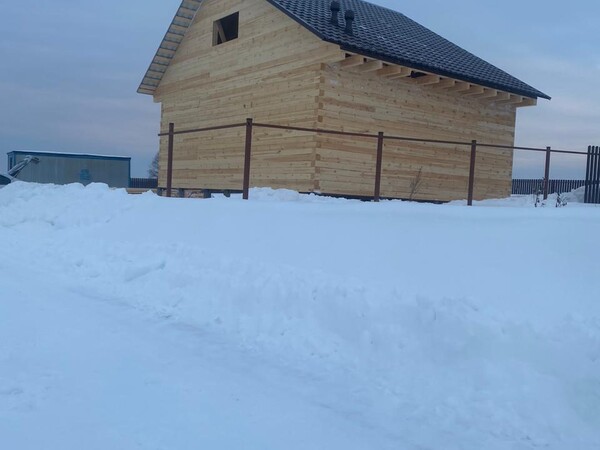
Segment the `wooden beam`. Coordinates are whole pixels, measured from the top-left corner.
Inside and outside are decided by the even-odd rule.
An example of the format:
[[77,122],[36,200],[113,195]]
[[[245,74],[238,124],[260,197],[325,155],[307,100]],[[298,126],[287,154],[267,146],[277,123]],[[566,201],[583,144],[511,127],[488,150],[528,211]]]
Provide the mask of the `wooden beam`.
[[510,94],[505,92],[499,92],[498,96],[497,96],[492,100],[495,101],[497,103],[501,103],[509,99],[510,98]]
[[522,102],[524,97],[519,95],[511,94],[510,95],[509,99],[504,101],[503,103],[514,104]]
[[410,77],[410,76],[412,73],[412,69],[404,67],[402,67],[402,71],[400,73],[389,76],[388,79],[394,79],[405,78]]
[[455,87],[457,82],[456,80],[447,78],[442,80],[438,83],[432,86],[432,87],[442,89],[447,89]]
[[353,55],[351,56],[346,58],[340,62],[340,67],[344,68],[348,68],[364,64],[364,60],[365,58],[361,55]]
[[399,66],[387,66],[377,70],[377,75],[382,77],[403,76],[409,76],[411,72],[411,69],[405,67]]
[[471,85],[471,88],[467,91],[465,91],[463,95],[466,96],[470,96],[482,94],[484,93],[484,88],[480,86],[475,85]]
[[500,100],[498,100],[495,102],[499,104],[506,103],[515,103],[515,97],[517,97],[513,94],[507,93],[509,95],[505,98]]
[[488,88],[484,88],[484,92],[485,93],[474,96],[478,99],[482,99],[491,100],[498,95],[498,91],[495,89]]
[[517,107],[522,107],[533,106],[537,105],[537,99],[534,98],[524,97],[523,100],[515,105]]
[[383,62],[379,60],[373,60],[368,62],[367,62],[358,66],[357,65],[357,70],[361,72],[369,72],[379,70],[383,68]]
[[[226,36],[221,22],[220,20],[215,22],[214,22],[218,36],[220,39],[222,43],[226,42]],[[215,36],[215,40],[212,45],[217,45],[218,43],[218,39],[216,35]]]
[[448,89],[453,92],[464,92],[470,90],[472,85],[469,83],[461,81],[456,81],[455,86],[454,88],[453,88]]
[[441,81],[441,77],[440,76],[432,75],[426,75],[414,79],[415,83],[421,85],[430,85],[439,83]]

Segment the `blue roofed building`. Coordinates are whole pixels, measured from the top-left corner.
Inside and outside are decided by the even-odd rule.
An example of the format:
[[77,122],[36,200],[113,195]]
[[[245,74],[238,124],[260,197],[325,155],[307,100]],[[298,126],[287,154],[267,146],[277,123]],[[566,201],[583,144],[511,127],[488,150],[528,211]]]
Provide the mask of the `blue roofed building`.
[[15,178],[22,181],[57,184],[80,183],[86,185],[94,182],[103,183],[116,188],[129,188],[131,157],[51,152],[23,151],[13,151],[8,154],[8,172],[27,158],[33,158],[35,163],[28,164],[19,171]]

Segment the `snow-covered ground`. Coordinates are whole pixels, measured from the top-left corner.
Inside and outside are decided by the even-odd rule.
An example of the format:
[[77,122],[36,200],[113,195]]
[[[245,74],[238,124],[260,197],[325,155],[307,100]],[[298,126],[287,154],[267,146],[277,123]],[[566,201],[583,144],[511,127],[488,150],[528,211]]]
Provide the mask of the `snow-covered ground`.
[[532,197],[482,202],[469,209],[461,202],[443,205],[397,202],[365,203],[256,188],[247,203],[236,197],[199,200],[160,198],[148,193],[137,197],[99,185],[45,186],[15,182],[0,191],[0,449],[298,449],[600,449],[600,207],[572,203],[563,208],[534,208]]

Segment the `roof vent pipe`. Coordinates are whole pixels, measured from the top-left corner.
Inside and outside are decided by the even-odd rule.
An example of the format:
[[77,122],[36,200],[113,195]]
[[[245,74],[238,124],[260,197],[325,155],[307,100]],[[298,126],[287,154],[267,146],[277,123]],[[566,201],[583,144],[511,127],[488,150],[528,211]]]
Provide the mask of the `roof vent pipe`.
[[345,13],[345,32],[350,35],[353,35],[353,22],[355,18],[355,15],[353,10],[347,10]]
[[340,2],[335,0],[331,2],[330,6],[331,14],[330,23],[336,26],[339,26],[338,16],[341,9]]

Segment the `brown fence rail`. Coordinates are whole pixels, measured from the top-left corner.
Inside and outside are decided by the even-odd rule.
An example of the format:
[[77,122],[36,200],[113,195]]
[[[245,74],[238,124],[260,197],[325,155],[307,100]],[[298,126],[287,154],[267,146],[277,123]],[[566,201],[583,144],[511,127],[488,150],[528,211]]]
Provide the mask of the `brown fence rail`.
[[[245,135],[244,158],[242,191],[244,199],[248,199],[251,173],[252,152],[253,130],[257,128],[266,128],[322,134],[330,134],[373,139],[373,150],[376,157],[376,164],[373,185],[373,201],[379,201],[381,194],[381,181],[384,140],[390,140],[436,144],[446,144],[465,147],[470,150],[469,173],[467,199],[469,207],[473,204],[476,169],[477,151],[478,147],[529,151],[545,153],[545,176],[542,182],[542,191],[546,200],[551,189],[549,177],[551,157],[552,153],[586,155],[590,158],[589,152],[554,149],[550,147],[542,148],[510,146],[480,143],[475,140],[468,142],[439,140],[416,137],[386,135],[382,132],[374,133],[363,133],[349,132],[327,129],[298,127],[254,122],[252,118],[248,118],[245,123],[237,123],[203,128],[176,130],[174,123],[169,123],[168,132],[158,135],[168,137],[167,176],[166,196],[171,198],[172,192],[173,155],[174,147],[174,137],[177,135],[245,127],[246,131]],[[594,161],[600,161],[600,153]]]
[[[535,194],[543,191],[544,179],[512,179],[512,195],[524,195]],[[585,180],[577,179],[550,179],[548,185],[548,194],[569,192],[571,191],[585,186]]]

